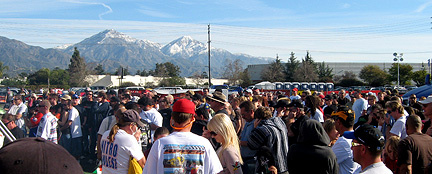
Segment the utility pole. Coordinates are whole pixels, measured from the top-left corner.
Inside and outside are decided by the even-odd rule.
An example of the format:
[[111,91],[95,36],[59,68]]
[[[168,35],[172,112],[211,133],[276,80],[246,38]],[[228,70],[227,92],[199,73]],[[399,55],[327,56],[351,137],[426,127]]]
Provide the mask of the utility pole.
[[208,85],[210,89],[211,83],[211,65],[210,61],[211,63],[210,51],[211,47],[210,46],[211,41],[210,38],[210,24],[208,24]]

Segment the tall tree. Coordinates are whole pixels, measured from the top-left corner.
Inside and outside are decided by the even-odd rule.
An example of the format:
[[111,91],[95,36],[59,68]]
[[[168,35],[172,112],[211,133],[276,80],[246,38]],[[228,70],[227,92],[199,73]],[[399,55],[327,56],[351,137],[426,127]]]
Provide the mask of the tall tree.
[[327,64],[327,67],[324,61],[323,62],[318,64],[318,71],[317,69],[319,81],[324,82],[328,82],[332,81],[333,77],[332,71],[333,73],[333,68],[330,68]]
[[421,86],[426,84],[425,83],[427,72],[425,69],[421,69],[423,70],[415,71],[412,76],[412,80],[416,83],[417,86]]
[[318,77],[316,65],[310,55],[309,51],[307,51],[307,53],[304,59],[302,59],[302,62],[300,66],[296,71],[294,76],[294,80],[296,81],[307,82],[316,82],[318,79]]
[[72,86],[83,86],[84,82],[84,79],[87,74],[86,63],[84,58],[80,56],[80,54],[76,46],[74,49],[74,52],[70,60],[70,62],[69,66],[67,70],[68,71],[71,78],[70,79],[70,83],[68,83]]
[[264,81],[277,82],[283,81],[285,79],[284,68],[281,62],[281,58],[280,60],[278,55],[275,61],[270,64],[268,68],[263,71],[262,70],[261,77]]
[[9,70],[9,67],[5,65],[4,64],[1,60],[0,62],[0,77],[3,77],[4,73],[4,72]]
[[240,78],[241,74],[244,70],[242,67],[244,63],[239,59],[232,61],[228,59],[225,60],[223,78],[229,79],[228,80],[229,85],[236,85],[240,84]]
[[285,76],[285,81],[290,82],[295,81],[294,76],[297,69],[299,68],[300,64],[301,63],[297,60],[297,57],[295,57],[295,53],[293,52],[291,52],[290,56],[286,64],[285,70],[286,78]]
[[388,75],[389,75],[388,73],[381,69],[376,65],[365,65],[361,70],[358,76],[371,86],[382,86],[386,84],[387,84]]
[[240,82],[240,86],[245,87],[247,87],[251,85],[252,83],[252,81],[248,72],[248,68],[246,68],[241,74],[240,78],[241,84]]
[[[400,85],[410,85],[410,79],[411,81],[413,67],[411,65],[407,64],[399,64],[399,73]],[[391,68],[388,71],[390,75],[389,78],[390,81],[397,82],[398,74],[398,67],[397,63],[393,63]]]
[[168,62],[164,62],[166,63],[156,63],[156,67],[154,71],[154,76],[161,77],[179,77],[180,73],[181,73],[180,68],[179,66],[172,64],[174,63]]
[[94,69],[94,73],[97,75],[105,75],[106,73],[104,69],[103,68],[102,64],[98,64]]

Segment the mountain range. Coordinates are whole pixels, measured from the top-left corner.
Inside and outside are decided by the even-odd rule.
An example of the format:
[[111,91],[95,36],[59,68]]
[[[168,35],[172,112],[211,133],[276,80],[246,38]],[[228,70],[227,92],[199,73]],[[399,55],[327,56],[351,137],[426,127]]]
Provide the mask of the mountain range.
[[[0,36],[0,60],[10,69],[6,73],[12,75],[22,72],[30,73],[38,70],[41,68],[48,68],[52,69],[56,67],[63,68],[67,68],[75,46],[79,50],[80,54],[91,67],[101,64],[106,72],[113,72],[120,66],[128,68],[129,72],[133,74],[138,70],[153,70],[156,63],[171,62],[180,67],[181,72],[180,76],[190,76],[196,72],[198,73],[207,72],[208,58],[207,45],[194,39],[189,36],[183,36],[165,45],[146,40],[140,40],[111,29],[103,31],[83,40],[79,43],[53,48],[45,49],[38,46],[31,46],[19,41]],[[244,63],[244,67],[251,64],[259,64],[268,63],[269,58],[255,57],[244,54],[234,54],[222,49],[212,47],[211,52],[212,77],[221,77],[223,71],[223,67],[227,59],[232,61],[239,59]]]

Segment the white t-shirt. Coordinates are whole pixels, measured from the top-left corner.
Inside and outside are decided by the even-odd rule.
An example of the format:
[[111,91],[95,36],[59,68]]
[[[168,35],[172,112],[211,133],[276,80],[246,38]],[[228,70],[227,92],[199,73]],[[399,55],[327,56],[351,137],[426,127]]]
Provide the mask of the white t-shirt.
[[23,102],[19,105],[15,105],[11,106],[11,107],[8,113],[13,115],[22,114],[22,117],[19,119],[15,121],[16,125],[22,130],[26,133],[25,124],[23,117],[25,117],[27,112],[28,107]]
[[296,100],[300,100],[301,98],[301,96],[297,95],[296,96],[292,95],[291,97],[290,95],[290,99],[291,101]]
[[362,114],[363,110],[367,110],[368,102],[363,98],[359,98],[361,99],[357,99],[354,103],[352,107],[352,108],[355,113],[355,122],[356,124],[358,120]]
[[315,113],[312,117],[311,115],[311,119],[313,119],[321,123],[325,122],[324,121],[323,113],[318,109],[316,109]]
[[152,147],[148,156],[146,164],[143,170],[143,173],[154,173],[158,174],[169,173],[194,173],[213,174],[218,173],[223,170],[221,164],[217,155],[209,141],[205,138],[190,132],[173,132],[168,136],[157,140]]
[[140,113],[140,117],[146,121],[151,124],[158,125],[156,126],[162,127],[163,118],[161,114],[154,108],[151,109],[147,111],[143,111]]
[[74,107],[73,106],[71,110],[69,110],[69,115],[68,120],[72,121],[72,124],[70,125],[71,133],[72,138],[75,138],[82,137],[82,132],[80,120],[80,116],[78,110]]
[[[151,109],[147,111],[143,111],[140,113],[140,117],[144,120],[148,122],[149,124],[153,124],[159,127],[162,127],[163,119],[162,115],[154,108]],[[153,141],[154,130],[151,130],[151,137]]]
[[351,149],[351,145],[352,139],[347,139],[341,135],[332,147],[332,150],[336,156],[339,167],[339,174],[351,174],[359,168],[360,166],[359,164],[353,161],[353,154]]
[[405,126],[406,120],[406,116],[401,116],[394,124],[391,130],[390,129],[390,133],[394,134],[400,137],[401,140],[407,137],[406,129]]
[[102,121],[98,131],[98,134],[103,135],[103,133],[109,130],[111,130],[111,129],[117,122],[116,118],[114,117],[116,116],[109,116],[105,118],[104,117],[103,121]]
[[137,161],[141,160],[144,156],[140,146],[134,136],[131,135],[121,129],[119,129],[112,143],[109,142],[108,137],[110,131],[106,131],[102,136],[101,142],[102,162],[101,160],[102,168],[102,174],[127,174],[128,172],[130,156],[134,157]]

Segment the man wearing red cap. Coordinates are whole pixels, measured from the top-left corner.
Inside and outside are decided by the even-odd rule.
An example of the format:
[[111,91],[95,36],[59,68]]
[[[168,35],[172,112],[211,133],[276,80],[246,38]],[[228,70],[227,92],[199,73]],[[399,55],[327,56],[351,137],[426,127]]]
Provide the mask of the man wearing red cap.
[[157,140],[152,147],[148,157],[147,162],[142,173],[204,173],[212,174],[222,171],[222,167],[218,157],[208,139],[202,137],[190,132],[192,124],[195,120],[194,116],[195,114],[195,105],[192,101],[185,99],[181,99],[174,103],[170,125],[173,129],[175,131],[168,136]]
[[298,90],[299,89],[296,88],[292,89],[292,93],[290,97],[291,101],[296,100],[300,100],[301,98],[302,97],[298,95]]

